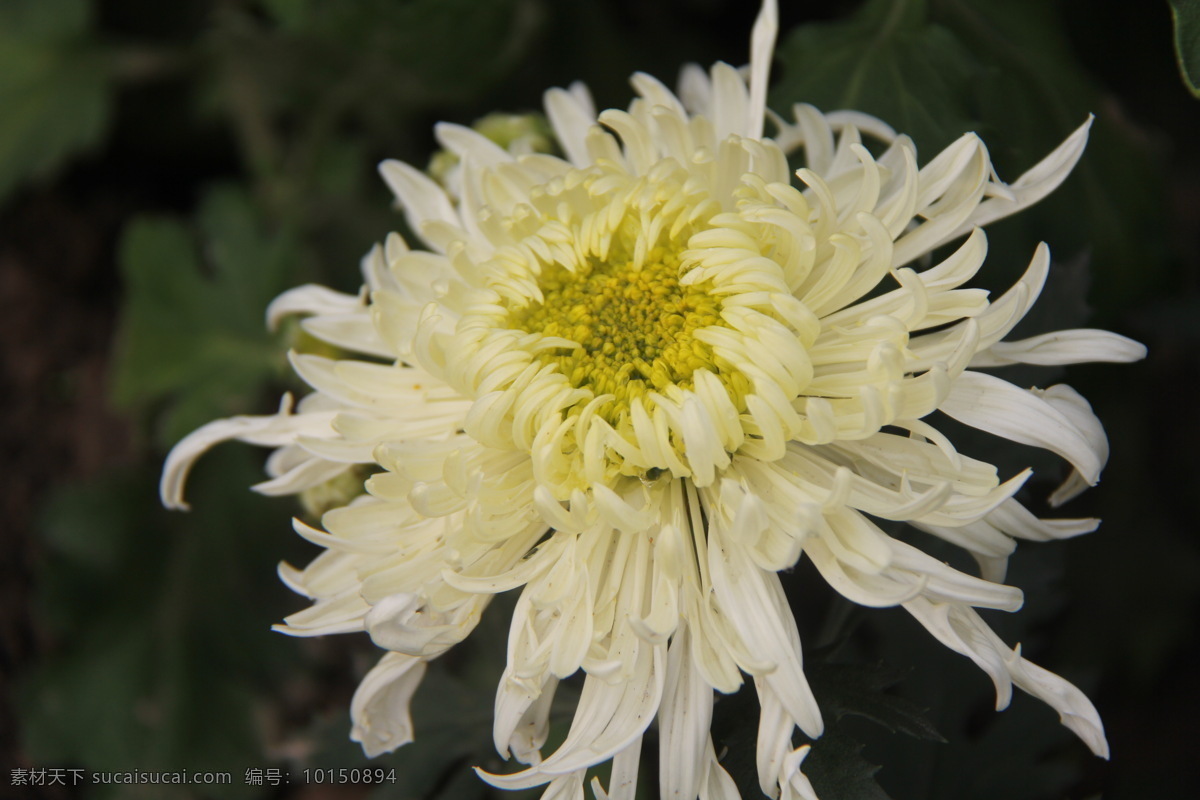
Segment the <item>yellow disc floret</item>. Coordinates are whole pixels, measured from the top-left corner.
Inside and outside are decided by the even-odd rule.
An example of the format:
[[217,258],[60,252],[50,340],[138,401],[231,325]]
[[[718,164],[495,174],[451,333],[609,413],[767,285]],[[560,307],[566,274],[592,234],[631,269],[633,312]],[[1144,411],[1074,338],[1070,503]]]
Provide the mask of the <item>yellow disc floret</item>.
[[719,376],[723,361],[693,335],[700,328],[723,325],[719,299],[711,295],[707,284],[681,285],[679,255],[670,248],[655,247],[640,262],[630,257],[591,258],[574,271],[557,264],[545,270],[538,281],[544,300],[511,310],[509,323],[518,330],[571,340],[577,347],[539,353],[540,360],[555,364],[574,386],[590,390],[595,396],[613,395],[614,399],[600,413],[615,425],[628,409],[630,400],[652,391],[662,392],[672,384],[688,390],[694,370],[706,368]]

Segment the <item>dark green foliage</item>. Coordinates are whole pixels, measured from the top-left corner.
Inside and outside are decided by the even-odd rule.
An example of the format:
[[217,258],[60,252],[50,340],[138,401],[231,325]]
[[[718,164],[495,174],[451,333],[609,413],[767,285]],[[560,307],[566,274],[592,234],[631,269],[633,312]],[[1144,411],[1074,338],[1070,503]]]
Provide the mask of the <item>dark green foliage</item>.
[[[248,452],[230,450],[214,453],[196,472],[192,493],[200,501],[193,515],[171,515],[157,507],[152,476],[141,471],[119,474],[56,492],[42,519],[47,556],[36,612],[55,642],[45,661],[24,682],[21,693],[29,758],[47,765],[81,765],[90,770],[225,770],[265,762],[256,718],[275,690],[271,683],[287,673],[298,652],[293,640],[269,634],[269,626],[287,606],[287,591],[265,579],[287,546],[286,508],[241,491],[224,494],[227,481],[254,482],[259,469]],[[95,796],[139,797],[152,787],[103,787]],[[254,794],[238,776],[223,797],[246,797]],[[191,796],[187,787],[175,787],[175,797]]]
[[982,69],[971,53],[952,32],[930,20],[926,0],[873,0],[847,20],[800,27],[785,39],[777,54],[782,66],[781,79],[772,87],[771,106],[786,116],[794,102],[806,102],[824,110],[853,109],[873,114],[914,139],[921,153],[933,154],[975,125],[970,102],[972,83]]
[[880,767],[864,758],[861,753],[863,746],[852,738],[837,730],[830,730],[819,740],[803,763],[803,769],[821,800],[893,800],[876,782],[875,777]]
[[107,129],[110,115],[109,99],[110,63],[101,44],[88,38],[88,0],[8,0],[0,6],[0,105],[5,121],[0,127],[0,202],[26,180],[47,177],[59,169],[69,158],[99,145]]
[[904,676],[903,672],[883,664],[869,665],[830,663],[818,663],[807,670],[810,684],[823,704],[822,712],[836,719],[849,715],[864,717],[894,733],[901,733],[914,738],[937,742],[946,742],[926,715],[926,711],[909,700],[885,692],[900,682]]
[[119,341],[119,363],[114,390],[115,401],[125,409],[146,411],[167,404],[157,441],[169,445],[202,423],[255,405],[266,379],[281,376],[285,365],[283,346],[265,330],[264,311],[272,298],[295,283],[301,258],[293,238],[264,232],[258,213],[243,192],[231,187],[210,192],[198,213],[196,235],[185,224],[170,218],[142,218],[130,224],[121,246],[121,262],[126,285],[126,301]]
[[[847,20],[798,28],[779,47],[783,76],[772,92],[772,106],[784,112],[798,99],[826,110],[855,109],[872,113],[913,138],[924,161],[963,133],[978,132],[987,144],[1002,179],[1012,181],[1043,157],[1092,114],[1098,114],[1088,152],[1069,181],[1047,201],[990,231],[992,256],[986,280],[994,291],[1017,279],[1038,240],[1048,239],[1054,253],[1073,258],[1085,247],[1093,256],[1100,310],[1107,312],[1137,296],[1148,296],[1161,276],[1162,209],[1156,168],[1147,149],[1102,100],[1101,91],[1074,58],[1054,5],[1030,0],[873,0]],[[1133,275],[1126,266],[1135,260],[1147,266]]]
[[1195,0],[1169,0],[1174,26],[1176,56],[1183,79],[1194,96],[1200,99],[1200,3]]
[[[246,767],[395,767],[398,781],[374,790],[376,800],[498,798],[469,768],[508,771],[491,744],[492,702],[503,662],[511,598],[499,598],[472,637],[433,665],[413,704],[416,743],[370,763],[347,737],[349,694],[379,654],[361,637],[302,644],[269,631],[270,624],[307,603],[278,584],[273,573],[281,557],[302,565],[314,554],[287,529],[296,504],[259,498],[245,489],[261,478],[260,455],[231,444],[204,458],[189,486],[192,514],[162,512],[153,488],[165,449],[198,425],[222,416],[272,413],[281,390],[298,389],[284,359],[295,326],[266,332],[264,308],[281,291],[311,280],[355,292],[361,253],[403,223],[373,168],[385,156],[423,166],[436,150],[431,123],[535,109],[547,87],[586,77],[601,100],[625,103],[627,63],[671,83],[685,61],[745,60],[751,13],[745,3],[698,0],[560,3],[549,0],[149,0],[1,0],[0,5],[0,202],[43,190],[88,197],[125,215],[112,248],[122,294],[111,378],[112,401],[144,436],[133,467],[48,488],[38,529],[37,596],[28,626],[42,651],[19,669],[20,758],[42,766],[154,770],[231,770],[235,781],[219,797],[292,798],[301,790],[243,785]],[[1100,324],[1151,337],[1151,364],[1022,374],[1016,383],[1078,383],[1108,425],[1115,453],[1103,487],[1068,506],[1062,516],[1105,516],[1102,530],[1070,545],[1021,545],[1010,579],[1027,590],[1026,612],[988,621],[1042,664],[1098,686],[1097,701],[1114,730],[1115,780],[1038,703],[1021,699],[997,716],[986,676],[935,642],[900,611],[856,610],[852,619],[820,618],[797,602],[796,617],[825,632],[826,649],[806,631],[806,667],[828,727],[803,766],[823,800],[934,800],[1144,796],[1129,752],[1158,750],[1187,770],[1189,739],[1159,725],[1162,684],[1189,690],[1192,673],[1172,666],[1193,628],[1200,564],[1188,498],[1196,487],[1194,401],[1171,370],[1197,371],[1196,187],[1164,169],[1199,175],[1193,141],[1156,128],[1193,131],[1179,79],[1143,81],[1119,99],[1096,67],[1112,61],[1117,74],[1159,55],[1172,70],[1166,4],[1161,38],[1142,45],[1110,30],[1105,51],[1081,49],[1092,21],[1149,12],[1095,9],[1087,0],[890,0],[820,4],[785,1],[770,106],[786,117],[796,102],[873,113],[915,140],[922,163],[967,131],[980,133],[1003,179],[1013,181],[1095,113],[1090,146],[1073,176],[1043,204],[988,229],[990,253],[978,283],[1001,291],[1019,276],[1039,240],[1049,241],[1057,264],[1022,333]],[[758,706],[750,687],[715,704],[715,748],[747,799],[759,796],[754,757]],[[1178,65],[1193,94],[1200,83],[1200,3],[1171,0]],[[1032,463],[1038,474],[1022,499],[1036,509],[1062,464],[1014,447],[996,458],[1005,477]],[[556,700],[552,744],[565,736],[578,688],[567,683]],[[656,732],[649,729],[639,799],[656,797]],[[203,789],[94,791],[89,797],[204,797]],[[1148,119],[1131,104],[1145,93],[1172,112]],[[992,458],[983,435],[953,440],[969,455]],[[1130,734],[1121,716],[1154,715]]]

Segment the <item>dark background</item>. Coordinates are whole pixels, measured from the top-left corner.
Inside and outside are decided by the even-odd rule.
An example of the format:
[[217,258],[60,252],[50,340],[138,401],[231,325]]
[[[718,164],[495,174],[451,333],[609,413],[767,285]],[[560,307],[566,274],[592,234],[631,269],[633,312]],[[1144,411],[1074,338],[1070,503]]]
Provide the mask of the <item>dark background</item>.
[[[262,332],[262,310],[276,292],[311,279],[352,292],[360,255],[401,222],[373,168],[385,156],[426,165],[437,119],[469,124],[491,111],[533,112],[545,88],[584,79],[601,107],[628,103],[627,75],[640,68],[671,84],[684,61],[745,63],[754,3],[726,1],[378,0],[6,0],[0,7],[0,487],[0,796],[9,796],[11,768],[232,770],[229,789],[28,790],[29,797],[367,797],[365,787],[298,786],[299,769],[364,765],[347,736],[349,695],[376,655],[363,636],[298,642],[269,632],[269,624],[302,606],[272,575],[279,558],[302,564],[315,553],[288,530],[293,503],[250,495],[262,455],[244,447],[220,448],[195,471],[189,516],[159,510],[154,486],[165,449],[194,426],[221,415],[270,412],[281,390],[297,387],[282,356],[288,346],[311,347],[296,331]],[[1016,617],[988,619],[1031,658],[1081,685],[1101,710],[1114,754],[1110,764],[1091,757],[1040,704],[1021,695],[1003,715],[992,712],[989,681],[964,659],[943,650],[900,611],[861,613],[838,602],[804,564],[786,577],[802,627],[815,688],[833,724],[806,766],[823,798],[1188,798],[1200,796],[1196,616],[1200,561],[1192,504],[1197,494],[1200,220],[1200,102],[1189,94],[1175,64],[1169,5],[1068,0],[784,3],[771,106],[784,113],[794,101],[867,110],[915,137],[923,162],[964,130],[980,131],[1003,179],[1013,180],[1093,111],[1097,117],[1089,150],[1070,181],[1034,211],[992,227],[983,285],[1000,290],[1018,276],[1040,238],[1051,244],[1056,270],[1027,330],[1106,326],[1147,343],[1151,356],[1139,365],[1090,365],[1029,377],[1025,384],[1068,381],[1090,399],[1109,432],[1113,454],[1102,484],[1062,511],[1106,520],[1097,532],[1071,542],[1021,546],[1009,576],[1029,597]],[[418,743],[376,763],[401,774],[379,797],[485,797],[468,765],[503,768],[489,749],[491,698],[507,632],[503,597],[470,642],[437,664],[415,703]],[[755,700],[746,693],[719,701],[713,734],[740,783],[752,770]],[[1031,463],[1038,474],[1021,498],[1037,510],[1063,468],[1043,455],[978,439],[963,449],[998,461],[1006,475]],[[287,770],[290,786],[243,786],[246,768]],[[642,782],[652,788],[655,756],[645,755]]]

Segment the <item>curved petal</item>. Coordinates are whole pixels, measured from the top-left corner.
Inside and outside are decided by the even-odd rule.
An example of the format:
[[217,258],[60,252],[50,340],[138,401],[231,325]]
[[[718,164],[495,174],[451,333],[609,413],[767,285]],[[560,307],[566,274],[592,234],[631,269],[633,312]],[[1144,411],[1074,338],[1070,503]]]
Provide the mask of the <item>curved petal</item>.
[[414,735],[409,708],[411,700],[425,673],[427,663],[422,659],[398,653],[389,652],[385,654],[359,685],[351,701],[352,729],[350,739],[360,743],[368,759],[392,751],[414,740]]

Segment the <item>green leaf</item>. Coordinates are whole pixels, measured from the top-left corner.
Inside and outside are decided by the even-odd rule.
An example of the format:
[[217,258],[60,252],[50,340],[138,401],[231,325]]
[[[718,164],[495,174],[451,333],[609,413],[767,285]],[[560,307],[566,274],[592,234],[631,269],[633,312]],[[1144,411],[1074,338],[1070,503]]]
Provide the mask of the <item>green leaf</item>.
[[1012,708],[990,715],[984,723],[983,730],[974,741],[950,745],[939,770],[939,798],[950,800],[969,797],[973,800],[1009,800],[1013,798],[1057,798],[1070,796],[1070,788],[1079,781],[1079,767],[1069,759],[1054,756],[1064,751],[1075,752],[1076,745],[1066,728],[1055,724],[1055,717],[1034,698],[1019,694],[1014,699]]
[[364,46],[390,59],[402,72],[391,79],[402,80],[418,75],[424,88],[460,96],[469,95],[473,90],[497,80],[496,69],[512,62],[517,53],[512,50],[510,37],[519,23],[515,0],[413,0],[402,5],[386,0],[367,0],[356,8],[346,3],[318,3],[320,12],[311,15],[312,24],[324,26],[343,43],[352,42],[356,51]]
[[[281,375],[285,368],[284,351],[264,329],[264,312],[271,299],[294,282],[300,257],[292,237],[267,232],[245,193],[231,188],[212,191],[204,201],[197,220],[198,238],[185,224],[171,218],[140,218],[129,225],[121,245],[120,262],[126,284],[126,297],[118,343],[114,401],[122,408],[145,414],[164,402],[169,405],[159,432],[160,443],[167,444],[215,417],[240,412],[254,406],[266,380]],[[197,244],[205,255],[202,263]]]
[[6,0],[0,7],[0,35],[27,40],[32,39],[41,41],[67,37],[82,33],[86,29],[89,15],[89,5],[87,0]]
[[268,12],[285,28],[297,28],[302,26],[310,12],[311,0],[261,0]]
[[[255,720],[296,660],[296,642],[270,632],[269,627],[289,607],[286,591],[272,580],[276,559],[292,550],[279,542],[290,534],[280,525],[280,502],[263,500],[244,490],[261,469],[249,450],[228,448],[214,453],[194,471],[193,494],[221,502],[200,502],[192,515],[173,514],[158,508],[153,475],[142,472],[113,474],[93,483],[62,488],[49,499],[42,521],[47,557],[40,575],[36,613],[56,644],[24,680],[20,690],[26,746],[38,763],[79,765],[90,770],[233,770],[267,762]],[[192,797],[189,786],[158,787],[155,797]],[[252,794],[238,776],[221,796],[246,797]],[[103,796],[138,797],[137,789],[115,787]],[[266,534],[273,520],[280,529],[278,538]]]
[[926,715],[925,710],[905,698],[885,693],[886,689],[896,685],[904,676],[904,671],[878,664],[872,665],[832,663],[819,663],[810,666],[806,673],[815,695],[819,698],[823,714],[838,719],[850,715],[866,718],[893,732],[899,732],[918,739],[939,742],[946,741]]
[[845,21],[799,27],[778,48],[784,74],[771,94],[771,106],[786,114],[794,102],[809,102],[827,111],[847,107],[872,114],[914,138],[922,163],[960,134],[975,130],[986,143],[1001,180],[1013,181],[1050,152],[1092,113],[1097,114],[1088,149],[1072,176],[1051,196],[1029,210],[989,227],[989,266],[981,274],[984,289],[1002,290],[1018,278],[1038,241],[1048,241],[1057,258],[1073,258],[1089,250],[1096,275],[1092,297],[1101,321],[1152,295],[1167,273],[1163,204],[1163,166],[1145,145],[1149,139],[1113,110],[1117,107],[1080,65],[1053,4],[1029,0],[872,0]]
[[881,664],[830,663],[819,659],[820,653],[813,653],[814,657],[806,667],[806,674],[828,726],[827,732],[812,744],[812,750],[802,767],[823,800],[888,800],[888,795],[875,780],[880,767],[861,756],[863,746],[847,717],[866,718],[893,733],[902,733],[914,739],[942,743],[946,741],[929,718],[926,711],[911,701],[886,692],[904,677],[905,671]]
[[880,787],[875,778],[880,767],[867,761],[861,754],[862,745],[851,737],[838,730],[832,730],[825,733],[816,743],[802,765],[802,770],[809,779],[818,796],[824,800],[890,800],[889,795]]
[[497,84],[518,62],[530,40],[537,20],[526,3],[513,0],[416,0],[399,3],[392,0],[363,0],[353,3],[323,1],[271,0],[270,11],[280,22],[280,29],[245,41],[240,56],[265,85],[264,94],[283,116],[295,115],[300,127],[319,128],[340,117],[356,118],[357,125],[381,143],[412,135],[404,124],[405,116],[425,105],[464,101]]
[[[805,740],[812,748],[800,769],[811,780],[821,800],[890,800],[874,778],[880,767],[861,757],[862,743],[847,731],[846,708],[857,708],[852,713],[874,719],[876,714],[889,723],[899,723],[904,730],[922,738],[935,738],[937,734],[928,723],[921,724],[910,721],[905,701],[895,698],[868,701],[845,692],[841,701],[825,696],[826,688],[838,693],[838,682],[831,677],[821,685],[813,676],[818,673],[825,676],[836,670],[854,670],[856,676],[879,670],[820,664],[809,658],[805,668],[826,722],[826,732],[816,741]],[[711,728],[714,746],[722,753],[721,764],[735,781],[743,797],[760,796],[755,755],[759,707],[752,689],[745,685],[734,695],[718,695]],[[905,712],[882,711],[894,699]],[[862,681],[851,680],[856,692],[863,693]],[[882,696],[882,691],[864,690]]]
[[1163,168],[1144,143],[1149,139],[1113,110],[1117,106],[1082,67],[1053,5],[1036,0],[933,0],[934,17],[953,30],[986,68],[977,90],[980,130],[1002,179],[1013,180],[1040,159],[1094,112],[1097,116],[1085,154],[1072,175],[1059,189],[1033,208],[989,229],[989,260],[1011,266],[1010,280],[1028,262],[1034,243],[1045,239],[1057,259],[1071,259],[1090,252],[1094,277],[1092,299],[1101,318],[1121,312],[1152,294],[1166,274],[1163,196]]
[[969,89],[979,70],[971,54],[949,30],[928,20],[925,0],[871,0],[851,19],[830,23],[807,25],[796,29],[776,50],[784,72],[771,94],[771,106],[786,112],[796,101],[813,104],[825,111],[852,109],[869,113],[913,137],[919,147],[933,153],[973,126]]
[[45,177],[60,167],[67,159],[98,145],[107,130],[109,119],[109,88],[111,73],[103,50],[85,39],[88,5],[82,0],[14,0],[0,8],[0,106],[5,112],[0,127],[0,200],[26,180]]
[[1183,79],[1193,95],[1200,99],[1200,3],[1196,0],[1168,0],[1171,8],[1174,30],[1176,56]]

